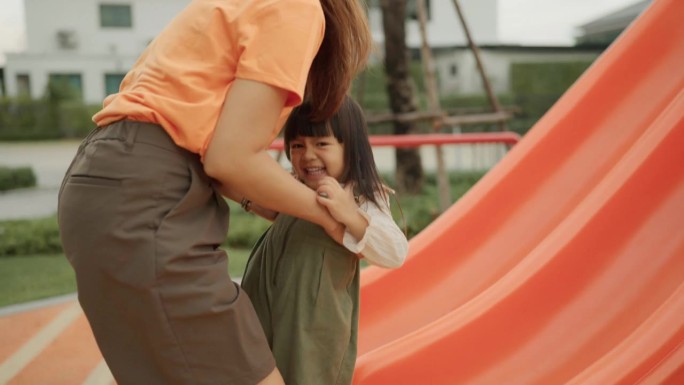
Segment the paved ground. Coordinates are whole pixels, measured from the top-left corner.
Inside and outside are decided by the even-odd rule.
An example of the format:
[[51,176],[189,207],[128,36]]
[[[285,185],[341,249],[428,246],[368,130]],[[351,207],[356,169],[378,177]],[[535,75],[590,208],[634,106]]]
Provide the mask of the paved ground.
[[32,168],[37,178],[37,188],[14,190],[0,194],[0,220],[43,217],[56,213],[58,190],[62,179],[78,146],[79,141],[52,141],[48,142],[14,143],[0,142],[0,165],[13,167],[28,166]]

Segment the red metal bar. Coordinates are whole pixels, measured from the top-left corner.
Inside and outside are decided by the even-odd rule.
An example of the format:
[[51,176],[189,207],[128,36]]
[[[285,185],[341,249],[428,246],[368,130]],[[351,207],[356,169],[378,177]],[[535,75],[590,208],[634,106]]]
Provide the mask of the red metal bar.
[[[502,143],[510,145],[514,145],[520,140],[520,136],[514,132],[506,131],[504,132],[470,133],[456,134],[422,134],[400,135],[370,135],[370,142],[372,146],[414,147],[418,147],[424,145],[471,144],[476,143]],[[277,138],[268,148],[272,150],[283,150],[284,144],[282,138]]]

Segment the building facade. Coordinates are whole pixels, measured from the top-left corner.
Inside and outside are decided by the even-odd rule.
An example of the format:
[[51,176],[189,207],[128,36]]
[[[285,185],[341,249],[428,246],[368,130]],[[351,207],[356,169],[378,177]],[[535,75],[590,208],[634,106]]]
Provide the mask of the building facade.
[[[426,33],[430,46],[436,49],[466,45],[467,41],[464,31],[459,19],[453,0],[424,0],[427,10],[427,18]],[[460,0],[461,8],[467,19],[468,26],[471,34],[478,44],[488,44],[492,45],[499,44],[498,29],[499,17],[498,0]],[[416,0],[406,0],[407,23],[406,28],[406,43],[409,48],[418,49],[422,46],[416,4]],[[382,27],[382,16],[378,0],[371,0],[368,14],[369,22],[374,39],[379,45],[383,44],[384,38]]]
[[[98,104],[109,94],[116,92],[123,77],[147,45],[191,0],[25,0],[27,48],[24,52],[8,54],[4,71],[5,91],[9,97],[41,98],[51,82],[67,86],[87,103]],[[476,44],[480,46],[481,57],[490,82],[496,92],[503,93],[510,90],[510,64],[518,62],[592,61],[602,52],[601,46],[553,47],[533,47],[500,45],[498,34],[498,0],[461,0],[461,6]],[[468,49],[465,34],[452,0],[425,0],[428,12],[427,36],[434,53],[436,70],[441,94],[483,94],[484,88],[473,53]],[[407,46],[415,52],[419,51],[421,43],[415,0],[407,0]],[[370,0],[368,15],[372,33],[380,56],[383,50],[382,16],[378,0]],[[595,25],[591,23],[581,27],[586,30]],[[631,19],[639,13],[630,12]],[[634,8],[644,9],[643,3]]]
[[[508,93],[511,89],[512,82],[511,73],[511,65],[518,63],[556,63],[579,62],[593,62],[605,48],[601,46],[569,47],[554,47],[540,46],[536,47],[508,45],[484,45],[479,47],[479,53],[489,82],[494,92],[498,94]],[[458,94],[463,95],[479,95],[485,93],[485,87],[473,53],[468,47],[456,47],[435,53],[435,72],[438,79],[439,90],[442,95]]]
[[[120,81],[142,51],[147,45],[190,0],[25,0],[27,48],[24,52],[8,54],[4,72],[6,93],[11,97],[21,96],[38,98],[44,95],[49,83],[60,83],[68,87],[87,103],[98,104],[108,95],[117,91]],[[433,47],[451,47],[465,44],[464,34],[451,0],[425,0],[428,7],[428,17],[427,34]],[[480,42],[496,45],[497,27],[497,0],[462,0],[462,7],[468,18],[474,36]],[[407,43],[409,47],[420,47],[420,37],[414,0],[408,0]],[[370,1],[369,18],[375,41],[381,46],[383,41],[381,13],[377,1]]]
[[5,69],[6,93],[12,97],[23,96],[38,98],[44,94],[49,82],[61,83],[69,87],[87,103],[100,103],[105,96],[118,90],[120,81],[142,51],[173,17],[188,4],[188,0],[108,0],[104,1],[82,0],[25,0],[27,47],[25,52],[8,54]]
[[598,18],[580,26],[577,28],[579,33],[576,39],[576,45],[609,45],[630,25],[635,18],[639,15],[651,4],[652,0],[642,0]]

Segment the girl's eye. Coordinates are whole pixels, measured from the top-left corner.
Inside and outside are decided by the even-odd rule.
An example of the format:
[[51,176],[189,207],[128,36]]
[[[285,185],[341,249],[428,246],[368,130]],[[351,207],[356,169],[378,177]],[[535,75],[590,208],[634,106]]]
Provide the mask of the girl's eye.
[[303,147],[302,144],[297,143],[293,143],[290,145],[290,149],[298,149]]

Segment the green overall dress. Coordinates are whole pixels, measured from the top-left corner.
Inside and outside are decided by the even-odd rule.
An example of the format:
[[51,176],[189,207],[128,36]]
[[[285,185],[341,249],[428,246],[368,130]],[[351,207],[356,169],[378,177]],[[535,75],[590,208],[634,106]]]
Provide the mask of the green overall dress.
[[262,325],[280,371],[287,385],[342,385],[351,384],[356,359],[359,301],[359,262],[357,256],[329,237],[321,227],[301,219],[280,214],[272,225],[258,241],[251,254],[242,281],[242,287],[250,298]]

